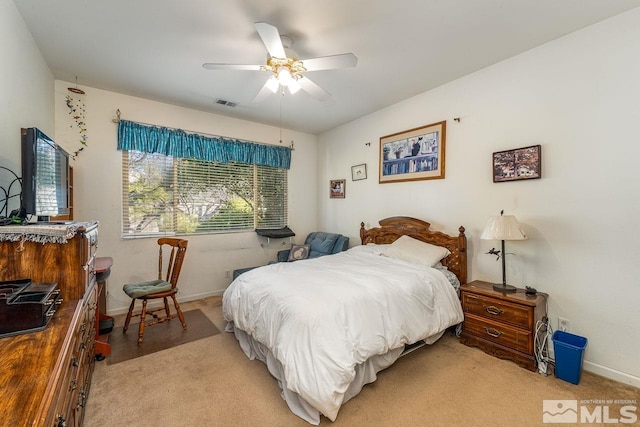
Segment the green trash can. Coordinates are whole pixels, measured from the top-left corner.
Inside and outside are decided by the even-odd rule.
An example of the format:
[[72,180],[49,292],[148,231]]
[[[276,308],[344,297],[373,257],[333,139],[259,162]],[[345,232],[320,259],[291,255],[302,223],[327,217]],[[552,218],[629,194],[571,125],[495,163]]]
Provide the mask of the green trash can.
[[556,368],[555,371],[556,377],[574,384],[578,384],[580,380],[582,369],[584,351],[587,345],[587,338],[581,336],[558,330],[553,333],[552,339],[554,346],[554,351]]

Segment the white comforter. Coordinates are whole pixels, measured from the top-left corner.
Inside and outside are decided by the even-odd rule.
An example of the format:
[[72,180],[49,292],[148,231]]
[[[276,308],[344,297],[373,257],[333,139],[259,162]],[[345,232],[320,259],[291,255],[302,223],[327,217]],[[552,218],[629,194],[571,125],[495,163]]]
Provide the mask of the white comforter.
[[269,348],[275,357],[283,366],[287,387],[298,394],[328,418],[334,420],[343,401],[345,392],[354,379],[356,366],[369,358],[426,338],[462,321],[463,315],[459,300],[453,287],[443,274],[435,269],[413,265],[353,248],[339,254],[301,261],[268,265],[242,274],[226,290],[223,297],[223,311],[225,319]]

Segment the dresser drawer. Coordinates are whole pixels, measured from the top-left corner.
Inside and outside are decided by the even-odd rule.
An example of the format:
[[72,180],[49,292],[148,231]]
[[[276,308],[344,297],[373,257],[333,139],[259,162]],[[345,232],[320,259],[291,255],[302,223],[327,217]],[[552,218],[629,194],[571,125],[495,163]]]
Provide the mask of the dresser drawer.
[[[64,358],[59,382],[56,389],[49,412],[47,425],[59,425],[55,422],[59,420],[68,420],[71,407],[72,398],[76,384],[75,378],[77,370],[72,364],[72,353],[67,353]],[[71,342],[74,347],[76,342]]]
[[518,328],[502,323],[465,313],[465,318],[463,328],[465,332],[498,344],[502,345],[527,354],[533,354],[533,333],[529,331]]
[[462,296],[462,303],[464,312],[486,318],[510,324],[524,329],[533,330],[533,309],[529,307],[480,295],[465,292]]

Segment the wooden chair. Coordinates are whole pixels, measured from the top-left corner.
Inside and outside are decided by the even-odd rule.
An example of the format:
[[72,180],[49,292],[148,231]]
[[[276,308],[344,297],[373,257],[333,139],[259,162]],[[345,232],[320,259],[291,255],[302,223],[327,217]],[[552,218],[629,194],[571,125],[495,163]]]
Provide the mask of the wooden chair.
[[[176,298],[178,280],[189,240],[174,238],[161,238],[157,241],[159,249],[158,279],[135,284],[124,284],[123,291],[132,299],[123,329],[123,334],[127,330],[132,317],[140,317],[138,340],[138,345],[142,344],[145,327],[155,325],[179,317],[184,330],[187,326],[184,317]],[[147,301],[161,298],[164,302],[164,307],[147,310]],[[163,248],[168,250],[169,246],[171,250],[167,266],[163,267]],[[142,309],[140,313],[132,314],[136,300],[142,300]],[[167,298],[172,298],[176,313],[171,314]],[[146,323],[146,315],[150,315],[154,318]],[[166,270],[166,278],[162,280],[162,274]],[[155,314],[164,310],[164,315]]]

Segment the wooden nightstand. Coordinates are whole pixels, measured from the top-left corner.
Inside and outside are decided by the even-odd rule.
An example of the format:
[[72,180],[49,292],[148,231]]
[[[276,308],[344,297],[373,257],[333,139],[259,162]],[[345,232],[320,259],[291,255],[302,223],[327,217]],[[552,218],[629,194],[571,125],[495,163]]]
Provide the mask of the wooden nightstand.
[[493,283],[474,281],[460,287],[462,305],[465,317],[460,340],[465,345],[478,347],[487,353],[502,359],[512,360],[522,367],[532,371],[536,371],[536,362],[534,354],[534,346],[536,322],[542,319],[546,314],[545,296],[540,294],[534,295],[526,295],[524,289],[519,289],[514,293],[504,293],[493,290]]

